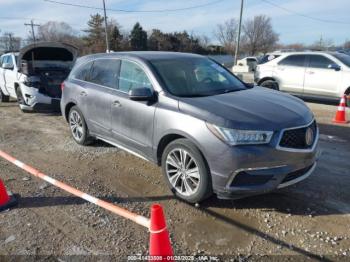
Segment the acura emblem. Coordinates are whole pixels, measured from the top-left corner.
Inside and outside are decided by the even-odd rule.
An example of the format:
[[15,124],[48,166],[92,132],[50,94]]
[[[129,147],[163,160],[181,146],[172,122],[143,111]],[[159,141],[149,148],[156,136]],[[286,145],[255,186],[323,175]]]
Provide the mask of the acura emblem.
[[307,146],[311,146],[313,144],[314,136],[314,132],[311,128],[307,128],[305,136],[305,141]]

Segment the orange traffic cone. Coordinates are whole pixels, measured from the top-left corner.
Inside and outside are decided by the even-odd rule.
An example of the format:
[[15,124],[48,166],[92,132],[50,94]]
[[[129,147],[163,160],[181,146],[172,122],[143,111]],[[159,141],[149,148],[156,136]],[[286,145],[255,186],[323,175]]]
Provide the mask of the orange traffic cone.
[[162,207],[158,204],[154,204],[151,208],[150,231],[150,241],[149,254],[151,257],[151,261],[156,259],[161,256],[162,259],[156,261],[173,261],[173,251],[170,242],[169,234],[167,228]]
[[0,212],[16,205],[17,204],[17,200],[16,200],[15,196],[14,196],[10,193],[8,193],[1,179],[0,180]]
[[335,118],[333,120],[334,123],[340,123],[344,124],[349,122],[346,119],[346,95],[345,95],[341,98],[340,102],[339,106],[338,106]]

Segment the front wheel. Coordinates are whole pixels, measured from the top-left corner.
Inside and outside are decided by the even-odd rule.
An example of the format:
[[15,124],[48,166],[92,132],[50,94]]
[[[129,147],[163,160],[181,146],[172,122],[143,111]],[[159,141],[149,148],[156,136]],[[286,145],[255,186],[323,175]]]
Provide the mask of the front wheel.
[[202,154],[194,144],[187,139],[179,139],[172,142],[166,147],[162,156],[162,169],[168,185],[172,192],[178,197],[188,202],[193,203],[201,202],[212,194],[212,187],[209,169]]
[[27,103],[26,103],[22,92],[20,88],[18,86],[15,91],[16,91],[16,93],[18,105],[20,109],[23,113],[25,113],[30,112],[24,108],[27,106]]
[[276,81],[272,80],[267,80],[263,81],[260,85],[262,87],[268,88],[270,89],[277,90],[278,92],[279,88],[278,83]]

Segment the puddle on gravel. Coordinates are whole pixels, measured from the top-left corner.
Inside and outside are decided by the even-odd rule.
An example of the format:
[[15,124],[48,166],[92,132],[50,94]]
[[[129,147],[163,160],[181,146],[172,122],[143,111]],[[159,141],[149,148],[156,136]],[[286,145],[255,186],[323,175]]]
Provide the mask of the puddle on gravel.
[[241,225],[252,228],[258,228],[258,223],[251,218],[238,214],[228,216],[220,214],[221,216],[225,216],[227,220],[231,220],[233,224],[224,222],[217,218],[213,220],[213,216],[209,217],[203,217],[195,218],[182,226],[179,227],[177,231],[178,232],[177,239],[182,241],[183,245],[194,251],[203,250],[210,254],[219,254],[222,252],[226,254],[236,253],[239,248],[240,250],[249,248],[254,236],[238,226]]

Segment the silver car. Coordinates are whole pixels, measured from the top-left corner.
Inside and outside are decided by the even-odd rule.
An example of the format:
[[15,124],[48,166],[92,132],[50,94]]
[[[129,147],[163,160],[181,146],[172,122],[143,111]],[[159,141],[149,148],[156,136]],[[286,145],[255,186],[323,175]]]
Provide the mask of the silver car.
[[124,52],[126,53],[99,54],[82,57],[77,62],[68,78],[62,85],[61,111],[69,124],[73,139],[78,143],[85,145],[99,139],[123,149],[137,156],[161,166],[167,183],[174,194],[180,198],[192,203],[201,201],[214,193],[221,198],[235,198],[264,193],[299,182],[309,176],[315,168],[318,130],[313,114],[300,99],[276,91],[244,84],[225,68],[208,58],[199,55],[167,52]]

